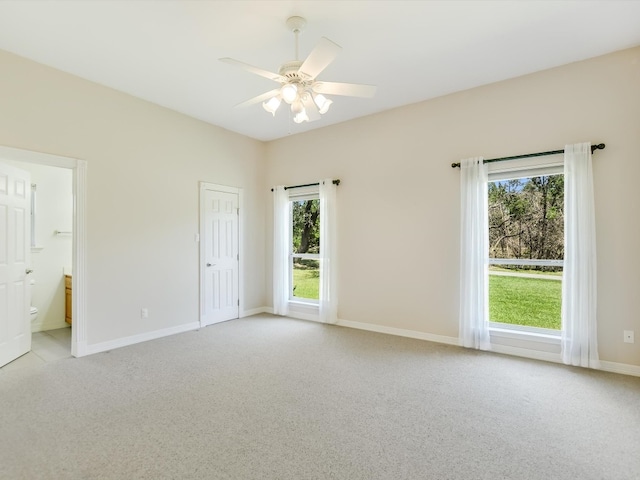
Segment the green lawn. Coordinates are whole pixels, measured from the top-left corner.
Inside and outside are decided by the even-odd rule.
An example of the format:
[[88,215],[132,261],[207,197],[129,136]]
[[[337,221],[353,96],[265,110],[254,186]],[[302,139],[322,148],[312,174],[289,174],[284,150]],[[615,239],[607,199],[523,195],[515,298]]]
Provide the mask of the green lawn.
[[294,296],[309,299],[319,299],[319,269],[315,268],[300,268],[296,265],[294,265],[293,274],[293,278]]
[[562,282],[555,280],[489,275],[489,316],[491,321],[496,322],[544,328],[561,329],[561,296]]
[[[554,329],[561,329],[561,294],[562,282],[555,280],[489,275],[489,300],[490,320],[495,322]],[[319,269],[295,265],[293,272],[294,295],[299,298],[314,299],[319,299]]]

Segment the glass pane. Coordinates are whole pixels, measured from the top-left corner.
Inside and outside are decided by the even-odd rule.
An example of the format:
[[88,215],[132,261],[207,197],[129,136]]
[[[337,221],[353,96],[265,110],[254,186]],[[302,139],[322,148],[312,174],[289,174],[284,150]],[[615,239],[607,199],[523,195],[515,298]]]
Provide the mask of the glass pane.
[[[523,178],[490,182],[488,187],[489,257],[496,259],[511,259],[531,261],[540,260],[562,260],[564,256],[564,175],[544,175]],[[515,264],[489,265],[489,321],[508,324],[560,330],[561,324],[562,266],[531,264],[526,266]]]
[[309,259],[293,258],[293,296],[299,298],[312,299],[319,300],[319,263],[317,260]]
[[319,215],[320,211],[318,198],[313,200],[304,200],[292,201],[292,253],[309,253],[318,254],[320,250],[320,220]]
[[[564,175],[547,175],[534,177],[489,182],[488,189],[489,229],[489,258],[540,259],[556,260],[564,258]],[[547,267],[535,268],[547,272]]]
[[543,267],[554,271],[540,271],[514,267],[508,269],[491,265],[489,269],[489,319],[493,322],[561,330],[562,267]]

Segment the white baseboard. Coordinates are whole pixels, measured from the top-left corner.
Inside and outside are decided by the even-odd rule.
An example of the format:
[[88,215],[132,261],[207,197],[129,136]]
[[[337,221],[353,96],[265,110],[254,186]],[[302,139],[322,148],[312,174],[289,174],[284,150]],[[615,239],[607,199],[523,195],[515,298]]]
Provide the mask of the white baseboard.
[[607,361],[600,360],[600,370],[609,372],[622,374],[640,377],[640,366],[633,365]]
[[[558,353],[547,352],[523,348],[502,345],[492,344],[492,352],[510,355],[562,364],[562,355]],[[614,373],[640,377],[640,366],[632,365],[600,360],[600,367],[595,369],[599,370]]]
[[[77,351],[71,353],[76,357],[80,357],[92,354],[106,351],[143,342],[160,338],[167,336],[194,330],[201,328],[200,322],[195,322],[183,325],[132,336],[101,343],[89,345],[84,342],[78,342]],[[242,318],[263,313],[273,313],[272,307],[260,307],[255,309],[245,310],[241,313],[239,318]]]
[[244,310],[240,313],[239,318],[243,318],[259,314],[266,313],[272,313],[273,309],[269,307],[260,307],[256,308],[247,310]]
[[[291,311],[285,316],[288,318],[293,318],[297,320],[304,320],[314,322],[318,322],[323,323],[318,319],[318,315],[314,315],[308,314],[301,312]],[[248,317],[252,315],[258,315],[261,313],[268,313],[273,315],[273,307],[261,307],[259,308],[255,308],[251,310],[247,310],[240,315],[240,318]]]
[[32,333],[57,329],[68,327],[71,326],[63,320],[58,321],[38,322],[37,321],[31,324],[31,329]]
[[[155,331],[91,345],[83,343],[78,345],[78,350],[75,356],[79,357],[106,351],[192,330],[200,329],[200,321],[192,323]],[[459,338],[385,326],[339,319],[336,325],[344,327],[428,341],[450,345],[459,346]],[[491,352],[556,363],[562,363],[560,354],[502,345],[493,344]],[[600,360],[600,370],[615,373],[640,377],[640,366]],[[261,307],[243,311],[239,317],[242,318],[263,313],[273,314],[273,307]],[[301,314],[294,317],[291,313],[288,317],[304,320],[318,321],[317,317]]]
[[71,352],[72,356],[77,358],[82,357],[88,355],[86,342],[79,342],[75,343],[76,347],[74,351],[74,345],[72,341],[72,347]]
[[492,344],[490,352],[516,356],[531,359],[546,361],[556,363],[562,363],[562,359],[560,354],[523,348],[516,347],[497,344]]
[[[320,322],[317,314],[309,314],[302,312],[290,309],[286,317],[296,319],[308,321],[313,321],[322,323],[324,322]],[[248,315],[242,315],[241,318],[251,315],[263,313],[273,314],[273,307],[262,307],[256,309],[250,310]]]
[[191,323],[135,335],[101,343],[85,345],[82,347],[83,352],[78,352],[78,356],[88,355],[102,352],[147,341],[156,339],[171,335],[199,329],[200,327],[200,322],[193,322]]
[[[336,323],[339,326],[411,338],[458,346],[459,342],[457,337],[444,336],[386,326],[350,321],[341,319]],[[554,363],[562,363],[562,359],[560,354],[497,344],[492,344],[492,349],[488,352],[510,355],[537,360],[546,361]],[[600,370],[615,373],[640,377],[640,366],[606,361],[600,360]]]
[[290,311],[287,315],[287,317],[297,319],[308,321],[312,321],[320,323],[325,323],[320,321],[318,315],[304,313],[302,312],[292,312]]
[[357,322],[341,319],[339,319],[336,325],[346,327],[369,331],[417,339],[458,346],[459,342],[457,337],[451,337],[403,329],[392,327],[366,323]]

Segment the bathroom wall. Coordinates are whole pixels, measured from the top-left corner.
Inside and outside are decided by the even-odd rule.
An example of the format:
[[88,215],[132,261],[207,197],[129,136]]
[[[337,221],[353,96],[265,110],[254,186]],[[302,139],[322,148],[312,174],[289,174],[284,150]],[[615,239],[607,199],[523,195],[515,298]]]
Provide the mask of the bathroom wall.
[[70,232],[72,227],[72,210],[73,206],[72,187],[72,170],[20,162],[2,161],[31,173],[31,183],[37,185],[35,238],[37,246],[31,250],[31,267],[34,271],[31,276],[35,283],[32,287],[32,306],[38,307],[39,313],[37,319],[31,326],[33,332],[62,328],[69,325],[65,322],[65,292],[63,268],[72,266],[72,237],[68,234],[56,234],[55,231]]

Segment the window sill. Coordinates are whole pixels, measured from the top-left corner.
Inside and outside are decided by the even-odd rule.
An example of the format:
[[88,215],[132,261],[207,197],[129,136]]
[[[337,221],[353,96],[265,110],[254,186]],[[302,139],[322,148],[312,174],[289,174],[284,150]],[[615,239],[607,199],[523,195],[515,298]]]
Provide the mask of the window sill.
[[521,340],[556,345],[560,345],[561,341],[561,332],[549,329],[540,329],[528,327],[521,327],[517,326],[513,327],[505,326],[501,324],[491,323],[489,329],[491,337]]
[[288,301],[289,305],[293,305],[305,307],[313,307],[317,308],[319,304],[318,301],[315,301],[311,300],[307,301],[295,299],[291,299]]
[[312,320],[317,321],[319,318],[319,305],[311,303],[290,300],[288,304],[289,310],[289,315],[295,318],[306,320]]

